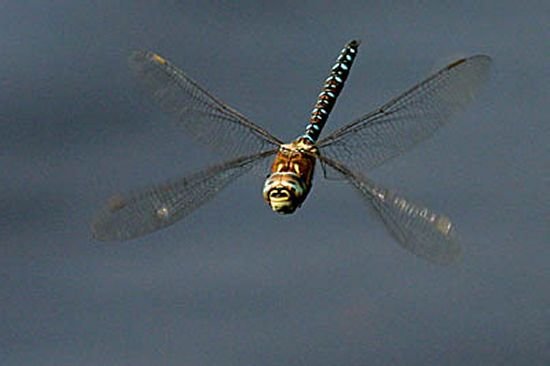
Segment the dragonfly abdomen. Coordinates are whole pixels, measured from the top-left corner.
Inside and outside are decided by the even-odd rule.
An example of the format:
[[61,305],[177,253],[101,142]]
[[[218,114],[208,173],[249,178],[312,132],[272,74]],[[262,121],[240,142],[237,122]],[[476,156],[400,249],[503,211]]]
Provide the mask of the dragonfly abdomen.
[[318,97],[305,132],[304,136],[313,142],[316,142],[334,105],[339,94],[343,87],[357,53],[358,48],[360,43],[356,40],[352,40],[343,48],[338,58],[325,82],[321,92]]

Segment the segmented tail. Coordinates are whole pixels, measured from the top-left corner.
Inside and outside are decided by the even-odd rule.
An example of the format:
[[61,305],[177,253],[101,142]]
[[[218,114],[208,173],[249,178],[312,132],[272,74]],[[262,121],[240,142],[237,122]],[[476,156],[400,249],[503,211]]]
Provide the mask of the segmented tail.
[[335,64],[332,68],[330,74],[326,80],[310,117],[309,123],[306,127],[306,133],[302,136],[314,142],[316,142],[336,101],[339,94],[343,87],[357,53],[360,42],[353,39],[343,48]]

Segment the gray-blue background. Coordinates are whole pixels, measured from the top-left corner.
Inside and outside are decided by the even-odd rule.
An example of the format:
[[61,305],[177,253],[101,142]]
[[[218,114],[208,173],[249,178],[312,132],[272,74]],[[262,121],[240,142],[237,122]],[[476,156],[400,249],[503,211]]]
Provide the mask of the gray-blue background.
[[[291,2],[175,1],[38,1],[0,2],[0,365],[482,365],[542,365],[550,362],[549,177],[548,130],[550,9],[546,1]],[[317,179],[311,197],[295,215],[284,217],[273,214],[261,199],[261,175],[242,178],[186,220],[162,232],[123,244],[95,243],[89,233],[89,219],[110,195],[178,176],[224,159],[191,142],[138,91],[125,62],[131,49],[152,49],[167,57],[219,97],[285,140],[302,131],[319,88],[342,45],[353,37],[364,41],[351,76],[326,129],[331,130],[370,110],[457,57],[483,52],[495,58],[492,80],[469,110],[429,142],[372,174],[373,179],[452,217],[459,230],[464,252],[464,262],[450,267],[433,266],[400,249],[346,184]]]

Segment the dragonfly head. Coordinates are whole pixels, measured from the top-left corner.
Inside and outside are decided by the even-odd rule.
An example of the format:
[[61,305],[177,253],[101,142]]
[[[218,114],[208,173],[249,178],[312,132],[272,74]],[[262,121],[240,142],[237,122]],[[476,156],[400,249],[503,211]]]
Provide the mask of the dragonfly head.
[[282,214],[289,214],[294,212],[301,204],[307,194],[306,188],[303,182],[296,173],[288,172],[277,172],[272,174],[266,179],[263,190],[263,195],[264,199],[275,212]]

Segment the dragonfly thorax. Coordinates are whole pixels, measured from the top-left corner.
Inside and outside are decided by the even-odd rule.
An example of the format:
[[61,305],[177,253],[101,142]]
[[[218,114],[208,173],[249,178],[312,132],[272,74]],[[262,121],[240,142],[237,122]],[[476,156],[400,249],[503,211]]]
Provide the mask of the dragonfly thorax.
[[288,144],[281,145],[271,167],[271,172],[264,183],[263,194],[264,199],[274,211],[283,214],[293,213],[304,201],[311,188],[317,150],[316,146],[306,138],[301,137]]

